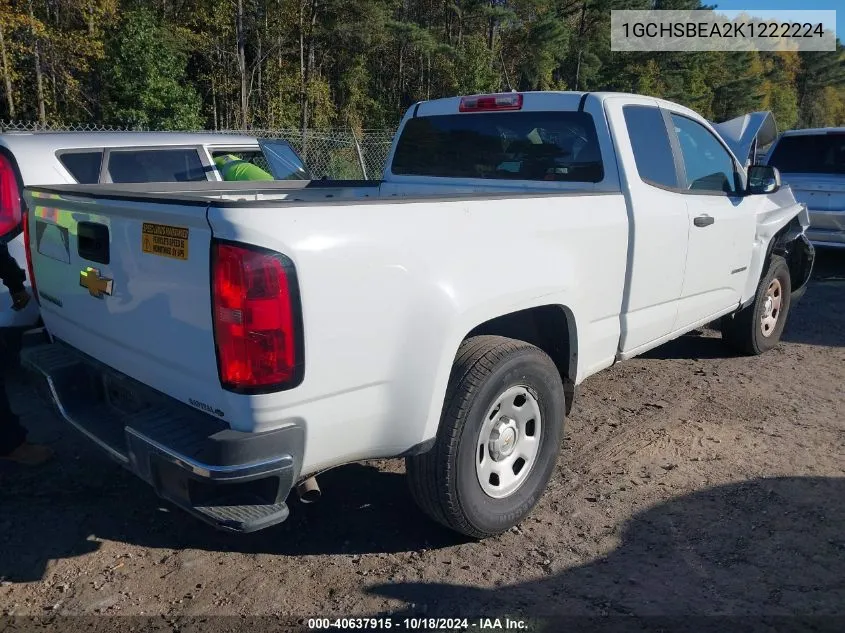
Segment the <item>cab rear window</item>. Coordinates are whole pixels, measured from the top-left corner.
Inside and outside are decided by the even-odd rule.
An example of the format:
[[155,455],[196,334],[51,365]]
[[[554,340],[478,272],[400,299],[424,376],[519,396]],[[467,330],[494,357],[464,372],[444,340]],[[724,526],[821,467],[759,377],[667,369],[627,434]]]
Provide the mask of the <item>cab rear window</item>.
[[595,126],[590,114],[582,112],[541,112],[522,111],[461,114],[421,117],[408,120],[398,141],[391,169],[394,174],[438,177],[581,182],[600,182],[604,174]]
[[845,174],[845,133],[827,133],[787,136],[781,137],[767,163],[786,173]]

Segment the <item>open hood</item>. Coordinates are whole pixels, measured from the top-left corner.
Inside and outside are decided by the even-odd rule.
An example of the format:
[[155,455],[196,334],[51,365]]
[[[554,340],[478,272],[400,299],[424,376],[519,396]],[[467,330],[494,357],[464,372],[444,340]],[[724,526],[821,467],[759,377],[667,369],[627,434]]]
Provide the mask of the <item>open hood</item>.
[[754,162],[758,149],[769,145],[776,140],[778,133],[777,125],[772,112],[768,111],[761,111],[743,115],[721,123],[713,124],[713,126],[745,167]]

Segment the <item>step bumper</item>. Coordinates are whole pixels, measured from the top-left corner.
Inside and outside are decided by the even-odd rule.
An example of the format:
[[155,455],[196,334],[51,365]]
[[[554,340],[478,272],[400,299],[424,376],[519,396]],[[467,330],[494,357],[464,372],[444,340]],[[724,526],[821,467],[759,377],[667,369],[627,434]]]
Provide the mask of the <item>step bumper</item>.
[[26,345],[21,353],[21,365],[34,377],[40,394],[50,401],[59,416],[91,440],[110,457],[154,487],[159,495],[219,529],[237,532],[252,532],[284,521],[289,513],[285,500],[299,477],[305,440],[304,429],[296,424],[262,433],[246,433],[233,430],[223,421],[158,392],[60,342]]

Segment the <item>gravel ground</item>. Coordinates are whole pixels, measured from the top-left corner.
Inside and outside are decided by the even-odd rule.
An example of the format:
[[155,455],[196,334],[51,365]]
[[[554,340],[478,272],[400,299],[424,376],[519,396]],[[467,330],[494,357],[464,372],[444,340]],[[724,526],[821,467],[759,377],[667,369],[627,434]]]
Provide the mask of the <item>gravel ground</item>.
[[13,403],[37,440],[54,445],[59,457],[38,471],[3,466],[0,472],[0,613],[7,615],[94,614],[343,616],[392,612],[448,616],[488,614],[781,615],[845,615],[845,253],[822,253],[808,294],[793,312],[781,347],[760,358],[735,357],[710,329],[691,335],[586,380],[567,424],[565,444],[557,471],[541,504],[520,527],[483,543],[462,539],[431,523],[417,511],[407,494],[401,461],[368,462],[339,468],[320,477],[324,498],[314,506],[291,502],[291,518],[280,526],[245,537],[219,533],[159,500],[150,488],[99,454],[83,438],[54,419],[24,384],[12,384]]

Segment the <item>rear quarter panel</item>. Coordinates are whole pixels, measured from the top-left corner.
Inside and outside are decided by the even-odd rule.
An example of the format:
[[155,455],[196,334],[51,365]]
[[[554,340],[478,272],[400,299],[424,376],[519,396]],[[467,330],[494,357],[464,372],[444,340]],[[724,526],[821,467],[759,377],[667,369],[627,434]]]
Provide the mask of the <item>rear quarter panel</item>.
[[210,207],[209,218],[215,237],[256,244],[288,255],[296,265],[302,301],[305,345],[305,375],[302,385],[291,391],[262,396],[229,395],[228,408],[253,421],[258,431],[293,421],[304,421],[307,435],[304,473],[356,459],[397,455],[436,435],[450,368],[461,340],[476,326],[492,318],[534,306],[560,305],[572,315],[578,334],[577,380],[613,362],[619,338],[619,311],[623,290],[628,233],[625,202],[621,194],[528,196],[485,199],[368,202],[264,208]]

